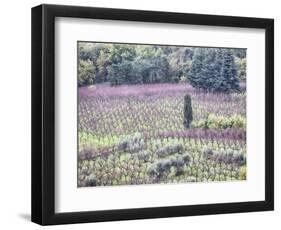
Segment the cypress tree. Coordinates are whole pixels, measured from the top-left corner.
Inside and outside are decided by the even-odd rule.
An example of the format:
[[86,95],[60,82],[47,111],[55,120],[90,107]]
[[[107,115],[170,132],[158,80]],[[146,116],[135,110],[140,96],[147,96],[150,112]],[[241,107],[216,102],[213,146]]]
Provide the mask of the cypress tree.
[[188,94],[187,93],[184,97],[184,121],[183,123],[185,128],[190,128],[192,120],[193,120],[193,116],[192,107],[191,96]]

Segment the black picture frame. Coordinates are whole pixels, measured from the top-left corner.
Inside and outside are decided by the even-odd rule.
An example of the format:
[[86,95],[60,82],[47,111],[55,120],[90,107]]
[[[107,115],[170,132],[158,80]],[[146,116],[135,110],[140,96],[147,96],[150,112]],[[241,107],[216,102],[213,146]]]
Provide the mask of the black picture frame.
[[[64,224],[92,222],[124,220],[150,218],[156,218],[216,214],[274,210],[274,204],[274,19],[221,16],[209,15],[163,12],[87,7],[54,5],[40,5],[32,8],[32,210],[32,221],[42,225]],[[194,205],[165,207],[145,208],[97,211],[62,213],[55,213],[55,86],[55,17],[62,17],[117,20],[164,23],[202,25],[265,29],[265,88],[266,92],[265,105],[265,144],[265,201]]]

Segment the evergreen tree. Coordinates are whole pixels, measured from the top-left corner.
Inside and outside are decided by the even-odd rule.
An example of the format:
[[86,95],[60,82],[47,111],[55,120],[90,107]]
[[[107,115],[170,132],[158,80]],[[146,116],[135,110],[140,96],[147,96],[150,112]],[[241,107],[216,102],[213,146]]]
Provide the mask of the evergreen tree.
[[217,83],[218,78],[217,80],[216,70],[217,66],[216,59],[216,49],[211,48],[207,48],[205,54],[205,58],[203,62],[202,72],[201,77],[200,84],[204,90],[211,91],[213,91]]
[[193,120],[193,114],[192,107],[191,96],[188,94],[186,94],[184,98],[184,121],[183,123],[185,128],[190,128],[192,120]]
[[216,50],[215,63],[215,71],[214,75],[216,80],[213,86],[213,90],[216,92],[218,92],[222,91],[223,87],[223,83],[224,81],[222,73],[223,62],[223,58],[224,50],[225,49],[219,48]]
[[239,82],[236,65],[234,59],[233,53],[231,49],[211,48],[197,48],[194,55],[191,69],[189,75],[189,80],[191,85],[196,88],[203,89],[206,91],[223,92],[228,92],[232,91],[239,90]]
[[234,58],[233,54],[230,49],[225,49],[223,57],[222,75],[223,79],[223,84],[222,91],[227,92],[235,90],[239,90],[239,81],[237,73],[236,64],[235,66]]
[[192,65],[189,74],[188,78],[191,85],[196,88],[202,88],[202,84],[203,80],[202,72],[203,64],[205,56],[205,49],[203,48],[196,48],[194,52],[193,60],[192,61]]

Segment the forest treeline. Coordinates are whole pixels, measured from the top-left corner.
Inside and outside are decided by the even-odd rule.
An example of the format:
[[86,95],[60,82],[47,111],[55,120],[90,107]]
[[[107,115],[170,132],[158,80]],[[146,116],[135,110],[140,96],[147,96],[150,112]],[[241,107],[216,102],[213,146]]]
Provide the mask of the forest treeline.
[[110,82],[111,85],[132,84],[160,83],[171,82],[189,82],[193,87],[209,91],[217,91],[228,92],[234,90],[239,90],[239,80],[246,80],[246,49],[208,48],[189,47],[175,46],[142,45],[78,42],[78,85],[81,86],[99,83]]

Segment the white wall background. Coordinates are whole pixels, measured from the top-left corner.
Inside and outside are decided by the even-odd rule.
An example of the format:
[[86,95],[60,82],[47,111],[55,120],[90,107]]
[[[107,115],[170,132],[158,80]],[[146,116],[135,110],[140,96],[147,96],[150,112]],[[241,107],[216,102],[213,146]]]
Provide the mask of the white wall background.
[[[31,184],[30,175],[31,170],[30,137],[30,126],[31,122],[30,113],[31,108],[30,99],[31,95],[30,90],[30,47],[31,43],[30,38],[31,31],[30,26],[30,8],[43,2],[35,0],[24,1],[16,0],[10,0],[1,2],[1,22],[0,74],[0,141],[0,182],[1,186],[0,193],[0,229],[39,229],[39,226],[30,222],[30,188]],[[183,0],[166,1],[162,0],[141,0],[137,1],[123,0],[97,0],[93,1],[81,0],[57,0],[55,1],[44,1],[44,3],[93,6],[104,7],[169,11],[193,13],[215,14],[275,18],[275,24],[275,118],[275,195],[275,212],[268,212],[250,213],[174,218],[115,222],[88,224],[67,225],[68,229],[90,229],[94,228],[103,229],[146,229],[150,228],[159,229],[186,228],[193,229],[234,229],[275,228],[280,223],[281,213],[281,166],[279,168],[281,144],[281,122],[281,105],[279,101],[281,97],[281,91],[277,91],[281,83],[279,78],[280,68],[277,64],[281,54],[280,39],[281,34],[280,27],[280,7],[277,0],[250,1],[240,0],[231,1],[219,0],[196,0],[191,1]],[[54,229],[64,229],[66,226],[55,226]]]

